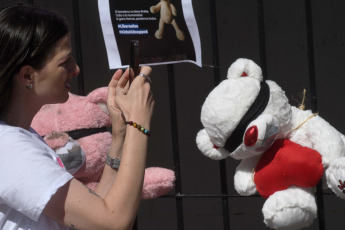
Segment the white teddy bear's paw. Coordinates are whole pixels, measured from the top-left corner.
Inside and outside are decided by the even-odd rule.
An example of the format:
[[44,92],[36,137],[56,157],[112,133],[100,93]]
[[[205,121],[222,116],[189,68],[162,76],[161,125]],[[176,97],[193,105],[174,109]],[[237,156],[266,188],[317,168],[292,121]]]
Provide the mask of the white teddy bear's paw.
[[309,226],[313,221],[316,217],[317,213],[317,208],[315,198],[310,188],[291,187],[286,190],[279,191],[270,196],[265,203],[262,210],[263,211],[264,219],[265,224],[270,228],[275,229],[300,229]]
[[214,160],[221,160],[226,158],[230,155],[229,154],[225,149],[216,147],[214,145],[210,140],[210,139],[205,129],[203,129],[199,131],[196,137],[196,143],[200,151],[206,156]]
[[254,157],[242,160],[240,164],[237,166],[234,177],[234,183],[235,189],[239,194],[243,196],[247,196],[254,195],[257,191],[256,186],[254,182],[254,169],[257,164],[257,163],[261,156],[256,156]]
[[345,157],[344,157],[333,160],[330,164],[326,171],[325,170],[327,184],[329,188],[331,188],[334,193],[338,196],[343,199],[345,199]]

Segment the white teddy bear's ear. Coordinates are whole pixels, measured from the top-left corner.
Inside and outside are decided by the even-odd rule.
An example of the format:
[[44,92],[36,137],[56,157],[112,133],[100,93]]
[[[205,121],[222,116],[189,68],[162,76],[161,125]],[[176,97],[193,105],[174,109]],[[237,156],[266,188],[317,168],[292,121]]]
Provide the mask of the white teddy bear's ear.
[[229,79],[234,79],[244,77],[248,77],[256,79],[260,81],[263,81],[262,71],[260,67],[254,62],[249,59],[242,58],[238,59],[230,66],[228,70],[227,77]]
[[206,156],[214,160],[220,160],[224,159],[228,157],[230,153],[223,148],[215,148],[214,144],[211,142],[209,137],[205,129],[203,129],[199,131],[196,137],[196,143],[200,151]]

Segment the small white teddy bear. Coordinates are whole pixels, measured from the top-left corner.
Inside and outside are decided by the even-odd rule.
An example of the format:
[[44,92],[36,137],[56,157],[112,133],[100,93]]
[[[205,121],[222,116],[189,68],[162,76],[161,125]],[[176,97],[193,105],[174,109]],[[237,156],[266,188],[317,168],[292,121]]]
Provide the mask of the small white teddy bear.
[[258,192],[262,197],[267,198],[262,209],[266,225],[273,229],[299,229],[310,225],[316,217],[317,209],[314,192],[314,188],[320,180],[325,172],[325,179],[329,188],[341,198],[345,199],[345,137],[318,115],[311,112],[302,110],[290,105],[284,91],[273,81],[263,81],[262,72],[259,66],[249,59],[239,59],[230,66],[226,80],[222,81],[207,97],[202,107],[201,120],[204,128],[198,132],[196,139],[197,146],[203,154],[215,160],[219,160],[230,157],[241,161],[236,169],[234,179],[235,190],[241,195],[249,196]]

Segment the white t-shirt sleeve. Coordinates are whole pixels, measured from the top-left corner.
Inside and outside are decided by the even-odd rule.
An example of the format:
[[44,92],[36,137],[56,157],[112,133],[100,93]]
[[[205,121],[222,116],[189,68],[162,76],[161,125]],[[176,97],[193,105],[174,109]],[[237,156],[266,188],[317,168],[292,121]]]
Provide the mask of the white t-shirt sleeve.
[[0,142],[0,198],[1,202],[20,212],[35,221],[37,221],[43,210],[50,199],[60,187],[67,183],[73,176],[60,166],[53,150],[52,150],[32,134],[23,130],[18,133],[10,132],[5,135],[1,135]]

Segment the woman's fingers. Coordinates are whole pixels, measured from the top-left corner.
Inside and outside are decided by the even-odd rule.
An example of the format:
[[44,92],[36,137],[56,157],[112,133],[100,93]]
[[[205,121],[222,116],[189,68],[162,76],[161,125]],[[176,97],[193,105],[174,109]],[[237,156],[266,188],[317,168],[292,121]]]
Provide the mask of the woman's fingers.
[[113,76],[110,82],[109,81],[108,90],[108,99],[113,98],[115,97],[116,89],[118,82],[122,75],[122,70],[120,69],[116,71]]
[[152,70],[151,67],[147,66],[142,66],[140,69],[139,75],[142,74],[147,75],[145,76],[149,76]]
[[148,81],[150,82],[151,81],[150,78],[149,79],[152,70],[151,67],[147,66],[142,66],[140,69],[138,76],[134,80],[138,81],[142,83],[148,82]]
[[118,69],[114,74],[112,77],[111,81],[110,81],[108,86],[111,87],[116,87],[117,84],[122,75],[122,70],[120,69]]
[[129,83],[131,81],[128,81],[124,88],[128,93],[128,91],[130,86]]
[[[119,78],[118,76],[114,79],[118,79],[116,86],[116,90],[113,92],[117,95],[122,95],[127,94],[128,90],[127,84],[128,84],[129,75],[128,72],[128,68]],[[121,72],[122,74],[122,71]]]
[[118,86],[122,88],[125,88],[129,80],[129,71],[128,67],[124,73],[123,73],[121,78],[119,79]]
[[[147,82],[146,78],[151,72],[151,68],[147,66],[142,66],[140,72],[142,75],[137,76],[133,81],[129,89],[128,88],[128,69],[119,80],[118,85],[116,89],[116,103],[117,105],[123,113],[123,114],[127,120],[130,116],[139,117],[136,119],[142,119],[146,120],[150,116],[152,108],[151,108],[153,100],[153,96],[150,89],[150,84],[146,84]],[[123,80],[124,77],[127,80]]]

